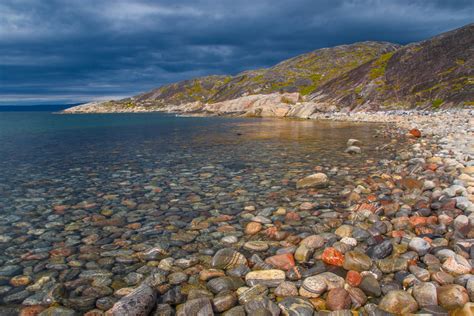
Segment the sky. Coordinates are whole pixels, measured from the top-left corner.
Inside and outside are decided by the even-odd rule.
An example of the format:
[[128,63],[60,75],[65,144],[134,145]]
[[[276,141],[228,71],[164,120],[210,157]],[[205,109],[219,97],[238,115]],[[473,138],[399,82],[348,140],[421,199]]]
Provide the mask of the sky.
[[387,41],[402,44],[422,40],[443,32],[474,22],[474,1],[469,0],[218,0],[11,0],[0,0],[0,105],[81,103],[93,100],[119,99],[152,89],[164,84],[209,74],[236,74],[245,70],[271,66],[287,58],[320,48],[368,40]]

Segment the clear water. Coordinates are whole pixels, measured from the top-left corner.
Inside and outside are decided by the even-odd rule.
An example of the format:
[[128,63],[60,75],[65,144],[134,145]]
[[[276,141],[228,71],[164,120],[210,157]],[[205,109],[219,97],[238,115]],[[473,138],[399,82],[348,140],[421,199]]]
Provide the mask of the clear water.
[[[169,253],[176,257],[182,257],[207,248],[217,248],[222,235],[214,226],[197,232],[199,236],[193,242],[179,240],[188,230],[193,219],[226,214],[234,216],[226,223],[241,229],[238,215],[246,205],[255,205],[257,209],[284,207],[292,211],[305,201],[315,202],[334,201],[344,187],[354,185],[354,179],[366,177],[378,159],[386,158],[389,153],[374,149],[385,140],[374,138],[375,125],[360,125],[299,120],[180,117],[162,114],[62,115],[40,112],[0,112],[0,242],[0,268],[13,265],[21,267],[15,274],[29,274],[34,278],[44,273],[52,275],[55,283],[78,279],[81,271],[95,269],[113,271],[112,279],[123,281],[126,275],[145,264],[129,253],[105,256],[104,252],[112,250],[143,251],[164,242],[170,245]],[[330,174],[331,186],[315,195],[295,188],[295,181],[314,172],[317,165]],[[21,287],[1,291],[0,304],[22,304]],[[344,153],[348,138],[357,138],[364,143],[362,155],[352,156]],[[95,225],[94,220],[121,218],[110,228]],[[81,297],[81,291],[68,291],[60,304],[67,304],[68,297]],[[96,243],[85,242],[85,237],[98,235]],[[53,251],[65,247],[69,250],[62,256]],[[65,205],[65,211],[53,210],[56,205]],[[12,275],[0,277],[4,285]],[[41,254],[36,257],[25,259],[27,254]],[[329,172],[335,167],[346,172]],[[375,163],[367,164],[369,158]]]

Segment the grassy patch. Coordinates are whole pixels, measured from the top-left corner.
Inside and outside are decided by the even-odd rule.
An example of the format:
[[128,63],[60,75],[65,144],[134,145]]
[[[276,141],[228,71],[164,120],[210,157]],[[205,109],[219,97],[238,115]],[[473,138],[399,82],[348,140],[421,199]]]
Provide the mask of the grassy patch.
[[439,99],[432,100],[432,107],[436,109],[440,107],[444,102],[444,100],[437,98]]
[[386,74],[385,73],[385,72],[387,64],[390,59],[393,55],[395,53],[392,52],[384,54],[377,59],[373,64],[374,67],[370,70],[369,77],[372,79],[376,79]]

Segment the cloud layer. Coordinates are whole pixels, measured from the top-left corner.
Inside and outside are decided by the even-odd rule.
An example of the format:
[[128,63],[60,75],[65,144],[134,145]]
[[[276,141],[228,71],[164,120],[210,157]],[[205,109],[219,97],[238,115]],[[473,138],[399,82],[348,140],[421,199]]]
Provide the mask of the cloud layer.
[[0,104],[18,104],[82,102],[94,99],[117,98],[135,94],[170,82],[208,74],[236,73],[248,69],[270,66],[286,58],[322,47],[367,40],[389,41],[403,44],[419,40],[473,22],[474,1],[376,0],[238,0],[177,0],[161,1],[139,0],[4,0],[0,3]]

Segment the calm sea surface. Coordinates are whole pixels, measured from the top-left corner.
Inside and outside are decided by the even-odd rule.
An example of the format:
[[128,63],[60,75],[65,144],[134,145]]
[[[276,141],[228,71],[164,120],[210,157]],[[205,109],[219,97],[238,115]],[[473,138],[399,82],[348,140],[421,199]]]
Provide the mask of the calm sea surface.
[[[373,137],[377,125],[359,125],[296,120],[178,117],[162,114],[59,115],[43,112],[0,112],[0,289],[0,304],[20,304],[34,294],[36,300],[57,301],[78,310],[86,310],[102,297],[113,299],[109,290],[113,283],[115,289],[130,285],[130,272],[145,274],[146,261],[159,258],[139,259],[139,254],[158,247],[177,259],[199,253],[209,254],[223,245],[219,242],[226,235],[242,236],[242,230],[240,214],[245,206],[252,205],[259,211],[282,207],[294,211],[304,202],[335,205],[340,191],[355,184],[354,180],[366,177],[369,170],[367,159],[377,162],[389,154],[374,149],[385,140]],[[106,278],[106,288],[92,294],[81,288],[64,288],[59,297],[51,297],[51,289],[65,282],[92,276]],[[316,193],[295,189],[295,181],[314,172],[317,165],[330,176],[331,186]],[[33,282],[41,276],[48,275],[51,281],[35,292],[8,285],[8,280],[17,275],[30,275]],[[357,138],[364,143],[362,154],[354,157],[344,153],[348,138]],[[218,215],[230,215],[225,223],[217,222],[207,227],[195,224]],[[217,230],[222,225],[234,226],[237,230]],[[311,229],[302,225],[287,228],[300,230]],[[87,296],[88,300],[73,299]]]

